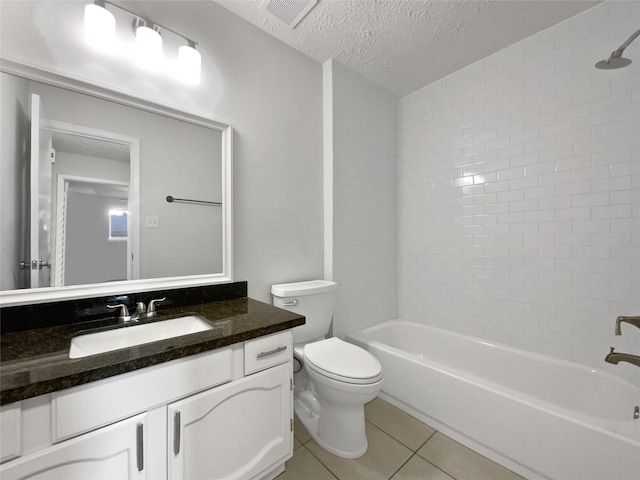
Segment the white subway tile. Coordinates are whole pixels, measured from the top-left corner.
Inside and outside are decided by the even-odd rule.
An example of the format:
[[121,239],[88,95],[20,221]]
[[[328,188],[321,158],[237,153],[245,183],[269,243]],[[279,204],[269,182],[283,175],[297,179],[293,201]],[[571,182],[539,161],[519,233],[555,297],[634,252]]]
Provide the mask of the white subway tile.
[[566,233],[572,232],[572,222],[568,221],[564,221],[562,222],[542,222],[538,224],[535,224],[541,234]]
[[564,184],[568,183],[572,181],[572,172],[568,171],[563,172],[557,172],[539,175],[539,183],[541,186],[548,185]]
[[556,220],[556,210],[538,210],[536,211],[528,211],[524,213],[524,221],[528,223],[533,222],[533,223],[544,222],[550,222]]
[[572,195],[572,207],[582,207],[604,205],[608,205],[610,202],[610,198],[609,193],[589,193],[591,194],[577,195]]
[[618,190],[627,190],[631,188],[631,176],[623,176],[621,177],[610,178],[599,180],[593,180],[591,183],[591,188],[593,192],[610,192]]
[[520,144],[499,149],[498,150],[498,159],[510,158],[516,156],[525,154],[525,145]]
[[[614,309],[637,308],[640,275],[640,70],[627,69],[604,76],[592,67],[604,43],[618,44],[621,19],[631,26],[633,14],[640,15],[640,6],[626,2],[605,2],[403,98],[398,103],[397,184],[399,315],[562,357],[602,364],[601,346],[610,342],[611,325],[601,326]],[[388,195],[379,203],[366,200],[368,193],[363,185],[337,180],[354,193],[338,191],[337,198],[349,216],[388,218],[383,206],[394,201]],[[384,233],[384,226],[357,223],[342,238],[359,244],[349,253],[359,262],[375,261],[376,251],[359,251],[377,245],[375,237]],[[385,177],[375,176],[378,162],[349,166],[369,173],[371,185],[385,185]],[[450,322],[451,315],[467,320]]]
[[[509,180],[510,184],[510,188],[516,192],[521,189],[527,189],[539,186],[540,185],[539,181],[539,177],[535,176],[531,177],[526,177],[521,179],[517,179]],[[523,192],[517,192],[522,193]]]
[[485,151],[500,150],[510,146],[510,137],[502,137],[485,143]]
[[609,206],[600,206],[591,208],[591,217],[594,219],[613,219],[626,218],[631,217],[632,211],[631,205],[613,205]]
[[595,220],[588,219],[590,220],[578,220],[572,222],[572,228],[573,232],[599,233],[603,232],[607,232],[611,231],[611,221],[608,219],[601,219]]
[[591,180],[595,178],[609,178],[609,167],[605,165],[597,167],[585,168],[579,168],[572,171],[573,175],[573,182],[581,182],[587,180]]
[[590,235],[586,233],[558,233],[554,235],[556,245],[573,245],[571,246],[580,245],[590,245],[591,241]]
[[567,220],[585,220],[591,218],[591,212],[590,208],[584,207],[579,208],[564,208],[556,210],[556,220],[560,221]]

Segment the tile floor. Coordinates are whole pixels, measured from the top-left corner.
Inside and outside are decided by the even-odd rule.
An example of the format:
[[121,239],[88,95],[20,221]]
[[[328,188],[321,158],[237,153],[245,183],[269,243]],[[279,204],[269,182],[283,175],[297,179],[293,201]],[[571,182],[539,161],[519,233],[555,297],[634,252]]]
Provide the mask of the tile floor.
[[470,480],[523,480],[520,476],[454,441],[381,399],[377,398],[365,406],[366,429],[369,446],[367,453],[359,459],[343,459],[327,452],[312,440],[302,423],[296,418],[294,428],[295,440],[293,457],[286,463],[286,470],[276,480]]

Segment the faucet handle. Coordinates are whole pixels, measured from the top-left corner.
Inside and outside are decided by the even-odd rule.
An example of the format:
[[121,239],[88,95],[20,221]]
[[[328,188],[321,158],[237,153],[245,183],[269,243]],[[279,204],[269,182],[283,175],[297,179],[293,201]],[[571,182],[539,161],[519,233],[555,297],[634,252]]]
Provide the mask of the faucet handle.
[[162,302],[166,300],[166,297],[164,297],[160,299],[154,299],[149,302],[148,313],[151,314],[155,314],[156,312],[156,303],[158,303]]
[[120,308],[120,315],[118,318],[119,320],[126,321],[130,319],[131,318],[127,307],[125,304],[118,304],[116,305],[107,305],[107,308],[114,309]]

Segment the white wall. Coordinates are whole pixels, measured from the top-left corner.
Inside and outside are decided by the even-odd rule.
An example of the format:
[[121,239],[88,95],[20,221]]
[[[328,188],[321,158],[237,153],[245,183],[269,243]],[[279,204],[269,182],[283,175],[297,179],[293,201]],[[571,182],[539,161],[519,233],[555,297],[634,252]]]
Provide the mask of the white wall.
[[[56,151],[55,157],[55,161],[52,165],[52,176],[55,180],[58,174],[62,174],[92,178],[91,177],[118,182],[127,183],[130,181],[130,163],[126,162],[101,158],[80,154]],[[52,201],[55,205],[55,192]],[[52,186],[55,190],[56,185]]]
[[323,64],[324,92],[325,165],[325,278],[338,282],[339,292],[333,326],[333,335],[341,335],[382,322],[396,316],[397,307],[396,196],[396,100],[392,95],[333,59]]
[[640,315],[640,43],[631,44],[624,55],[635,60],[629,68],[608,71],[596,70],[593,63],[606,57],[639,28],[640,4],[636,2],[606,2],[402,98],[399,103],[398,207],[399,215],[399,314],[403,317],[546,354],[607,368],[640,383],[640,369],[625,363],[614,367],[602,361],[611,346],[622,352],[640,354],[640,330],[626,326],[621,337],[612,335],[617,315]]
[[91,81],[117,90],[131,92],[147,99],[227,122],[234,127],[234,252],[235,280],[248,280],[250,297],[270,302],[269,286],[273,283],[323,277],[322,128],[322,82],[320,65],[212,2],[192,1],[121,2],[123,6],[193,38],[203,56],[203,81],[199,87],[187,87],[176,82],[167,75],[159,75],[141,70],[126,59],[96,55],[82,41],[82,2],[1,2],[0,52],[4,57],[36,64],[59,73]]

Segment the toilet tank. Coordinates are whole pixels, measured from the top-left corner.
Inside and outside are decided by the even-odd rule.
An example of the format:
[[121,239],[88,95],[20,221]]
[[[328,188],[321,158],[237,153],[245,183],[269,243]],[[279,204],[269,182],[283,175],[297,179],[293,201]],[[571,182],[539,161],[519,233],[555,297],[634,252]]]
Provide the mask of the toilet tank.
[[301,343],[323,338],[327,335],[333,315],[337,294],[338,283],[320,280],[273,285],[271,289],[273,305],[297,313],[306,317],[306,324],[293,329],[293,343]]

